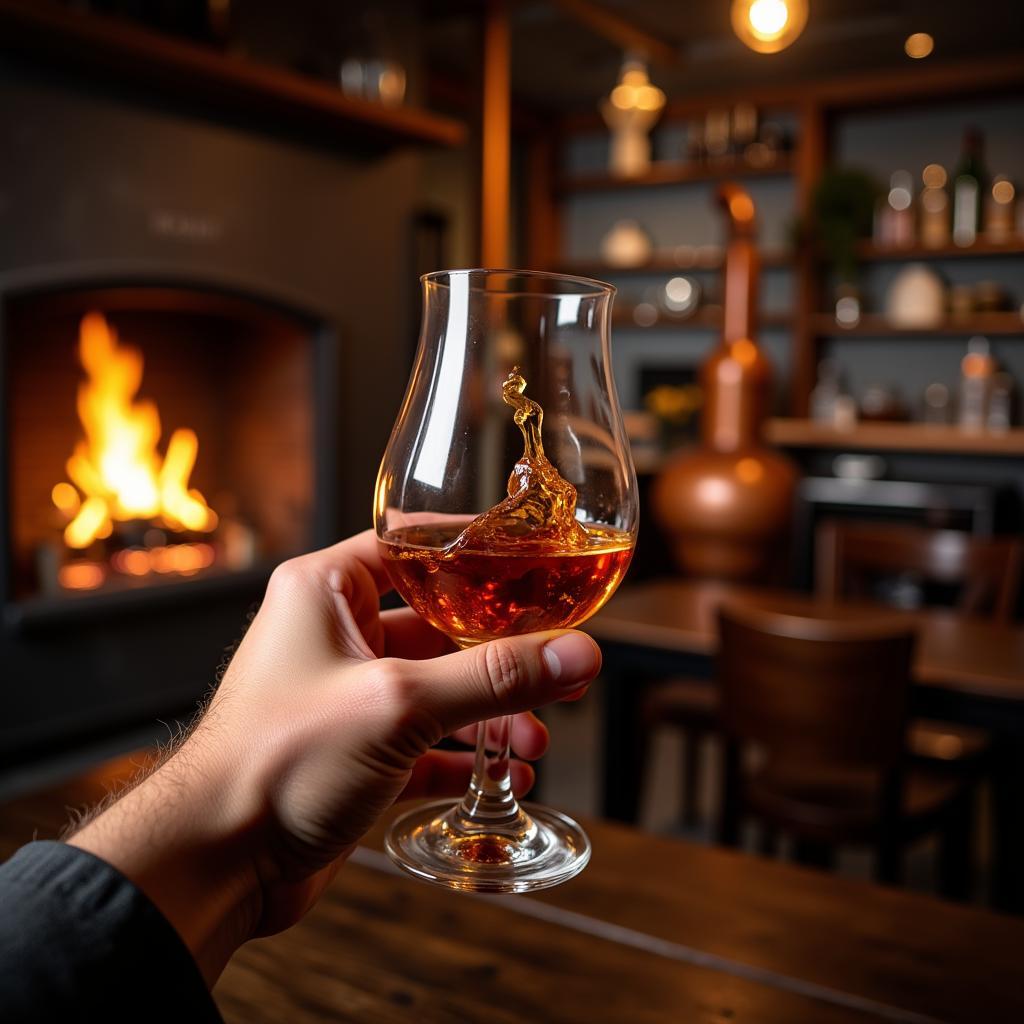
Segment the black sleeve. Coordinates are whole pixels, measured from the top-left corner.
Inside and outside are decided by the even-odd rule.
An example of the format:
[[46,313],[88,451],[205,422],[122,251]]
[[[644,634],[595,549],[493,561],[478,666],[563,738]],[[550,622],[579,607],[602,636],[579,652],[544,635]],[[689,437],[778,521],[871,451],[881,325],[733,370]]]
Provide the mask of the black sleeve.
[[222,1023],[222,1019],[186,946],[164,916],[135,885],[104,861],[80,849],[57,842],[35,842],[22,848],[0,868],[0,1020],[7,1024],[47,1021],[108,1022],[148,1020]]

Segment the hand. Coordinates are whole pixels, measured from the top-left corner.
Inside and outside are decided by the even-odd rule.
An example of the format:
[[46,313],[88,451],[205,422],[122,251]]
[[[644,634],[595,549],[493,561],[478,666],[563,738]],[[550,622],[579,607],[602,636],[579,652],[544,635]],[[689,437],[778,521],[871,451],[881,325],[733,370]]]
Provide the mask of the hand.
[[[397,798],[462,792],[469,780],[472,754],[430,750],[445,735],[473,741],[473,723],[575,697],[600,670],[600,650],[584,633],[561,631],[499,640],[451,654],[448,641],[407,609],[380,613],[379,596],[390,588],[373,533],[366,532],[328,549],[284,563],[274,572],[265,599],[206,712],[187,740],[154,772],[69,840],[105,859],[142,887],[178,930],[212,986],[234,948],[255,935],[271,933],[293,924],[312,906],[358,840]],[[514,749],[527,758],[542,755],[547,738],[543,725],[531,714],[518,714],[512,732]],[[520,792],[533,782],[530,766],[515,761],[512,780]]]

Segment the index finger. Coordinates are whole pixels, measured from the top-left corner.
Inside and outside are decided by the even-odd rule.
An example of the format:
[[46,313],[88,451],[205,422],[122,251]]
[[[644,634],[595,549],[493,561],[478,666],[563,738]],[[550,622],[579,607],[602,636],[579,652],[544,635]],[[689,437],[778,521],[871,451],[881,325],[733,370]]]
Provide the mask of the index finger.
[[351,567],[353,563],[359,564],[372,578],[379,597],[392,590],[392,584],[383,563],[376,534],[373,529],[367,529],[326,548],[315,551],[302,557],[311,569],[329,574],[334,571]]

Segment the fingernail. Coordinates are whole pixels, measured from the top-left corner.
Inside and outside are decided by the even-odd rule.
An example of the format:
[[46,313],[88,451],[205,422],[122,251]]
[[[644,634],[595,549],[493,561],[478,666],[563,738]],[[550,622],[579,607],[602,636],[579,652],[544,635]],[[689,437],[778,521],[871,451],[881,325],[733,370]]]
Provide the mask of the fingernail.
[[563,687],[570,690],[578,689],[581,683],[588,681],[596,675],[600,662],[593,641],[581,634],[569,633],[557,637],[546,644],[543,649],[543,656],[552,679],[558,680]]

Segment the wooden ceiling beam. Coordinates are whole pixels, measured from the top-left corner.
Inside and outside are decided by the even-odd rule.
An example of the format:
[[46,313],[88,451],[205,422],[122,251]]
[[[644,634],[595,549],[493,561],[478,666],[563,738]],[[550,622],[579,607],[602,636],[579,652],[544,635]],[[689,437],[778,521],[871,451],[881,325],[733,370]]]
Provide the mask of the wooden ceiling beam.
[[620,49],[640,53],[652,62],[671,65],[677,62],[679,57],[677,48],[635,24],[627,18],[590,0],[554,0],[555,5],[564,13],[585,25]]

